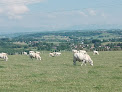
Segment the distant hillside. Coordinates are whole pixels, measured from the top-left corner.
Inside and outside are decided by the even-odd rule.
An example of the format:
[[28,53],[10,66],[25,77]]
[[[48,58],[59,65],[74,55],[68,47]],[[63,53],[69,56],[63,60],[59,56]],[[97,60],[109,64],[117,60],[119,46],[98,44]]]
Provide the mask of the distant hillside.
[[98,29],[100,30],[71,30],[67,31],[69,30],[58,31],[54,32],[56,31],[46,32],[40,32],[25,34],[18,34],[20,35],[16,38],[37,38],[35,39],[40,38],[42,38],[44,36],[53,36],[51,35],[56,36],[60,36],[65,37],[63,36],[70,37],[81,37],[87,39],[93,38],[96,39],[104,39],[117,38],[121,38],[122,36],[122,30],[118,29],[108,30],[102,29]]

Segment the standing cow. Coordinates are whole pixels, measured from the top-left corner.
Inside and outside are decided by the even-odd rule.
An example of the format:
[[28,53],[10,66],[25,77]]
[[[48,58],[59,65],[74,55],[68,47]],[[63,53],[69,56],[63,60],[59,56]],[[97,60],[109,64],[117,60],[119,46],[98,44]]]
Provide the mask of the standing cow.
[[41,58],[39,54],[40,53],[36,53],[33,51],[29,51],[29,55],[31,59],[36,58],[37,60],[41,60]]
[[85,62],[85,66],[87,62],[91,63],[89,64],[93,66],[93,62],[89,55],[88,54],[80,53],[74,53],[73,58],[73,64],[76,65],[76,61],[82,62],[81,67]]

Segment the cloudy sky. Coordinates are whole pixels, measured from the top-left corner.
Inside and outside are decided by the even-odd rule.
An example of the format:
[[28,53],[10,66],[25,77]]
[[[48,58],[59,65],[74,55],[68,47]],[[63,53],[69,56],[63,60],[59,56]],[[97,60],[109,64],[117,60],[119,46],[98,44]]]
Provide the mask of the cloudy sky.
[[65,30],[70,29],[68,30],[75,29],[84,29],[88,27],[88,29],[93,28],[91,27],[98,28],[122,28],[121,26],[122,24],[122,0],[0,0],[0,32],[11,32],[36,31],[40,31],[59,30]]

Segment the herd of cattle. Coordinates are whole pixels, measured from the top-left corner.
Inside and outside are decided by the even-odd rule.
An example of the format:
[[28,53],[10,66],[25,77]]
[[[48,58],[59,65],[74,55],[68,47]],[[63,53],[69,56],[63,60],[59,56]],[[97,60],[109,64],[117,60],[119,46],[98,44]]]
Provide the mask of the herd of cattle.
[[[73,54],[73,64],[76,65],[76,61],[82,62],[81,67],[84,63],[86,65],[87,62],[91,63],[89,64],[93,66],[93,61],[85,50],[72,50]],[[34,58],[38,60],[41,60],[40,52],[36,51],[37,52],[33,51],[29,51],[29,56],[32,60]],[[50,54],[49,52],[49,57],[51,57],[60,56],[61,54],[61,52],[51,52]],[[8,59],[7,53],[2,53],[4,52],[0,53],[0,58],[4,59],[6,62]],[[93,55],[95,55],[95,54],[99,55],[99,52],[97,51],[93,51]],[[27,52],[23,52],[24,55],[28,55]]]

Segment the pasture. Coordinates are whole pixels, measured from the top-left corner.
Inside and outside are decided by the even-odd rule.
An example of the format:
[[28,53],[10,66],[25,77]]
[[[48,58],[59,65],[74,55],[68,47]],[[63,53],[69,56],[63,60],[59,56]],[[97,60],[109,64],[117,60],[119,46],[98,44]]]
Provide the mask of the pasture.
[[30,59],[29,56],[23,55],[8,55],[9,59],[7,62],[0,59],[0,92],[122,92],[122,51],[107,51],[105,52],[100,52],[99,51],[100,55],[93,55],[93,53],[92,52],[88,52],[94,62],[94,66],[93,67],[88,64],[90,63],[87,63],[87,65],[80,66],[81,62],[77,62],[76,66],[73,65],[73,61],[72,52],[62,52],[62,55],[57,57],[49,57],[49,52],[45,52],[44,54],[41,54],[42,59],[41,61],[33,60]]

